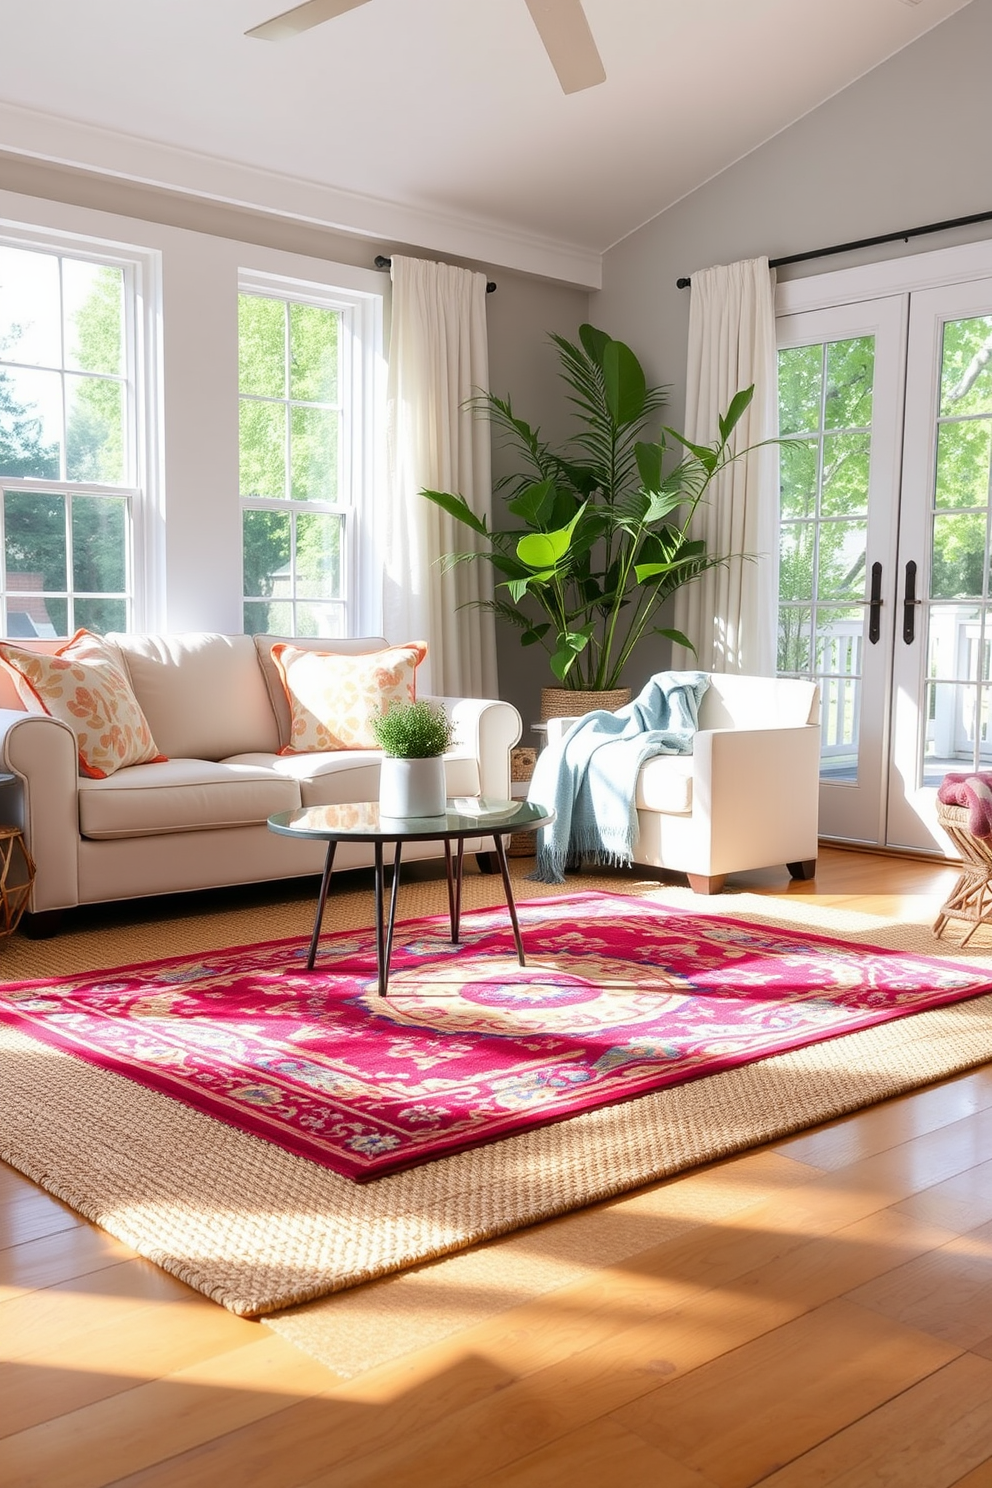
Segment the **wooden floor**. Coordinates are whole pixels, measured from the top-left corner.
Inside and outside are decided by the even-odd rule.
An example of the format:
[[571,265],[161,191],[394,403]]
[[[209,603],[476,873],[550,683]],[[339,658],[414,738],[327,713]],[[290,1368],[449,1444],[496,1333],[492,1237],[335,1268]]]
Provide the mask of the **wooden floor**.
[[[690,1232],[346,1383],[256,1322],[237,1319],[129,1252],[7,1167],[0,1172],[0,1478],[4,1488],[91,1488],[111,1484],[197,1488],[508,1485],[518,1488],[716,1488],[892,1485],[896,1488],[989,1488],[992,1483],[992,1066],[731,1160],[752,1194],[746,1208],[700,1222]],[[814,883],[792,884],[775,872],[734,880],[737,886],[884,913],[898,912],[902,895],[941,897],[954,873],[943,867],[826,848]],[[705,1182],[705,1171],[672,1182]]]

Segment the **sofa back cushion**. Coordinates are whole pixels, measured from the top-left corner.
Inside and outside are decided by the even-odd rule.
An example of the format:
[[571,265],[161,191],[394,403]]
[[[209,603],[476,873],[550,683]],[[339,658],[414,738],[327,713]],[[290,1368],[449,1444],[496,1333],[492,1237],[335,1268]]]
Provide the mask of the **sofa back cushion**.
[[114,635],[127,664],[133,688],[160,750],[171,758],[193,758],[216,761],[244,752],[277,752],[279,745],[278,729],[251,637],[192,632],[172,635]]
[[8,671],[26,711],[56,717],[69,726],[76,735],[80,774],[102,780],[124,767],[163,759],[146,719],[133,692],[122,655],[113,642],[80,629],[52,655],[5,642],[0,644],[0,664]]
[[291,745],[292,723],[291,709],[280,670],[272,656],[273,645],[289,644],[297,649],[352,656],[375,652],[387,647],[389,643],[382,637],[336,638],[296,638],[273,635],[255,635],[254,640],[259,663],[272,710],[277,722],[279,737],[277,748],[284,749]]

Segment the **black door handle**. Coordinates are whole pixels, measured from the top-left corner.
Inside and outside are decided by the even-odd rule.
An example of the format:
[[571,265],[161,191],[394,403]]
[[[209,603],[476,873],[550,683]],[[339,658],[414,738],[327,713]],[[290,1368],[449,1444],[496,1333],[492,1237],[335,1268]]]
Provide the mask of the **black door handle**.
[[915,638],[915,607],[919,602],[916,597],[916,586],[917,564],[911,560],[906,563],[905,580],[903,626],[903,639],[906,644],[911,644]]
[[875,644],[879,641],[881,620],[880,613],[882,605],[881,591],[882,575],[882,564],[876,561],[872,566],[869,608],[869,616],[868,637],[870,644]]

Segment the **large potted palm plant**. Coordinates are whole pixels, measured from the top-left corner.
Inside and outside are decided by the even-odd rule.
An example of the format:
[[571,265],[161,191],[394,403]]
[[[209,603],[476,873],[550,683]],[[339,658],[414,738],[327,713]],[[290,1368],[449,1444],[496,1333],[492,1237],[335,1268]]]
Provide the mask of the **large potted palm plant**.
[[728,441],[751,399],[753,387],[739,392],[719,422],[718,436],[711,445],[697,445],[669,427],[648,438],[648,429],[665,400],[665,388],[649,386],[639,360],[627,345],[584,323],[578,345],[555,333],[551,336],[580,426],[570,442],[557,451],[541,438],[540,431],[516,416],[509,399],[485,392],[471,401],[518,457],[518,469],[496,484],[504,496],[507,518],[488,524],[457,493],[426,490],[421,493],[478,536],[475,549],[444,555],[445,567],[468,561],[489,561],[496,573],[496,598],[479,602],[519,630],[523,646],[541,645],[548,653],[551,672],[565,699],[544,688],[542,715],[584,712],[588,706],[616,706],[625,699],[620,681],[635,645],[649,634],[661,635],[694,650],[691,639],[658,621],[660,608],[676,589],[733,555],[708,553],[703,542],[688,535],[692,516],[720,471],[747,451],[732,451]]

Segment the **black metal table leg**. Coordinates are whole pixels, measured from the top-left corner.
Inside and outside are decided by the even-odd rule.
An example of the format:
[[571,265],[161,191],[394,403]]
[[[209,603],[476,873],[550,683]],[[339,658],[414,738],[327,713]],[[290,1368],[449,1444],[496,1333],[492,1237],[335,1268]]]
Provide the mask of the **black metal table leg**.
[[460,918],[464,857],[464,839],[459,837],[457,846],[455,872],[454,891],[454,909],[453,914],[454,932],[452,938],[453,943],[458,943],[460,932]]
[[452,944],[458,944],[459,929],[458,918],[456,906],[454,881],[450,837],[443,840],[449,913],[450,939]]
[[307,962],[307,970],[313,969],[315,960],[336,849],[336,842],[331,839],[328,843],[313,932]]
[[375,846],[374,890],[375,896],[376,944],[378,995],[385,996],[384,925],[383,921],[384,891],[383,845],[381,841],[376,841]]
[[379,969],[379,995],[384,997],[388,980],[401,869],[401,858],[402,844],[398,840],[395,845],[392,886],[391,890],[388,925],[385,944],[384,962]]
[[504,841],[502,835],[494,834],[494,841],[504,886],[505,894],[518,957],[518,961],[521,966],[526,965],[525,957],[512,889]]

